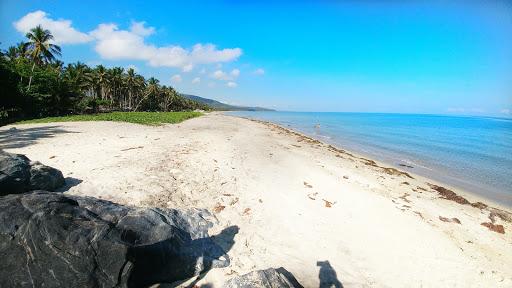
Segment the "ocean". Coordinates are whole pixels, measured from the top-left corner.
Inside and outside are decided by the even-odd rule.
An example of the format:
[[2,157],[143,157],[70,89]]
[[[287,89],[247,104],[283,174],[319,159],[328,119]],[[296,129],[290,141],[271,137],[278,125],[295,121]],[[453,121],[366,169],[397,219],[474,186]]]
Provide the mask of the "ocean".
[[[300,132],[317,139],[369,157],[399,168],[457,187],[508,206],[512,206],[512,119],[485,117],[412,114],[366,113],[310,112],[261,112],[235,111],[227,114],[269,121]],[[413,168],[404,167],[403,165],[412,166]]]

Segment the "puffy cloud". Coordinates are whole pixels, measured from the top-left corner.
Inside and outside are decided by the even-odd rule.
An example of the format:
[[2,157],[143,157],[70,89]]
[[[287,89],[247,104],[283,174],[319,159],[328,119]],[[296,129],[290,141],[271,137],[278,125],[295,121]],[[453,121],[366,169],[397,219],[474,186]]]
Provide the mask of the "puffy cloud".
[[193,65],[191,64],[187,64],[189,65],[186,65],[182,68],[183,72],[188,72],[192,71],[193,67]]
[[263,75],[265,74],[265,70],[261,68],[259,68],[257,69],[253,72],[255,75]]
[[200,83],[201,80],[200,77],[196,77],[192,80],[192,84],[196,84]]
[[215,45],[211,44],[196,44],[190,49],[185,49],[179,46],[169,46],[159,47],[145,43],[144,38],[140,33],[149,33],[140,31],[146,31],[150,29],[143,26],[134,28],[132,24],[132,30],[121,30],[114,24],[100,24],[95,30],[89,33],[97,40],[95,50],[103,59],[116,60],[124,59],[129,60],[140,60],[145,61],[150,65],[154,67],[171,67],[182,68],[184,72],[192,71],[193,66],[199,64],[208,64],[222,62],[228,62],[236,60],[243,53],[240,48],[217,49]]
[[31,29],[39,25],[46,29],[50,30],[54,37],[54,42],[57,44],[73,44],[89,42],[94,39],[90,35],[81,32],[72,27],[72,21],[63,19],[55,20],[48,17],[48,14],[43,11],[39,10],[27,14],[17,21],[13,23],[16,30],[22,33],[27,33]]
[[238,87],[237,86],[237,84],[238,83],[234,82],[231,81],[227,83],[226,86],[232,88]]
[[221,70],[217,70],[212,73],[211,76],[213,78],[219,80],[223,80],[227,81],[236,79],[240,74],[240,70],[238,69],[233,69],[229,74]]
[[215,70],[211,75],[212,78],[219,80],[229,80],[231,79],[229,75],[223,71],[221,70]]
[[235,78],[239,76],[240,74],[240,70],[238,69],[233,69],[230,73],[231,76]]
[[171,79],[172,82],[178,83],[182,82],[182,77],[180,76],[182,75],[176,74],[172,76]]
[[55,38],[55,43],[62,44],[84,43],[95,40],[95,50],[103,59],[112,60],[137,60],[144,61],[154,67],[171,67],[180,68],[185,72],[191,71],[194,66],[204,64],[219,64],[223,62],[229,62],[237,60],[242,54],[242,49],[236,48],[218,49],[214,44],[196,44],[190,48],[184,48],[178,45],[158,46],[146,43],[145,38],[155,33],[155,28],[147,26],[145,22],[132,22],[129,30],[119,29],[118,25],[111,23],[103,23],[98,25],[96,29],[88,33],[81,32],[72,27],[72,21],[62,19],[56,20],[49,18],[47,13],[39,10],[27,14],[13,24],[18,31],[25,33],[35,26],[40,25],[51,31]]
[[153,27],[145,27],[145,23],[146,24],[144,21],[140,22],[138,22],[132,21],[132,23],[130,29],[132,33],[142,36],[147,36],[151,35],[155,33],[155,28]]

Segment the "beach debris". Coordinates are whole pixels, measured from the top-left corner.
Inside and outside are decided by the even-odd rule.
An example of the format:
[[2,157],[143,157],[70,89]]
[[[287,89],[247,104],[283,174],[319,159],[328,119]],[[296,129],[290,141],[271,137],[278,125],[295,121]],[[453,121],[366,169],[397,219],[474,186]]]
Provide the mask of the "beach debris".
[[421,212],[417,211],[412,211],[421,218],[424,219],[424,218]]
[[263,200],[261,199],[259,199],[259,203],[263,203]]
[[442,199],[450,200],[460,204],[463,205],[467,205],[471,204],[467,199],[457,194],[451,190],[444,188],[444,187],[429,183],[426,184],[432,189],[438,192]]
[[134,147],[131,147],[119,150],[121,151],[125,151],[137,149],[141,149],[145,146],[138,146]]
[[260,287],[264,288],[277,287],[287,288],[298,287],[303,287],[295,278],[290,272],[281,267],[277,269],[271,268],[265,270],[261,270],[253,271],[249,273],[232,278],[225,283],[221,288],[231,288],[254,287]]
[[332,202],[325,199],[321,199],[324,201],[325,207],[329,208],[333,206],[336,202]]
[[223,210],[224,210],[226,206],[223,206],[221,203],[217,202],[217,203],[213,210],[215,213],[219,213]]
[[366,165],[374,167],[379,168],[385,173],[389,175],[402,176],[409,177],[407,178],[414,179],[411,175],[406,172],[401,171],[395,168],[389,167],[384,167],[380,166],[373,160],[368,159],[360,157],[361,163],[365,164]]
[[488,222],[483,222],[485,223],[481,223],[481,225],[486,227],[490,230],[501,234],[505,234],[504,226],[502,225],[498,225]]
[[314,198],[317,194],[318,196],[318,192],[314,192],[316,193],[312,193],[307,195],[309,199],[310,198],[312,200],[316,200],[316,198]]
[[399,198],[408,203],[412,202],[408,199],[406,198],[411,195],[408,193],[404,193],[403,195],[399,197]]
[[243,215],[249,215],[251,211],[251,208],[246,208],[243,213]]
[[439,220],[440,220],[444,222],[453,223],[461,224],[460,220],[457,218],[446,218],[448,217],[439,216]]
[[239,198],[237,197],[230,202],[230,206],[232,206],[238,202],[239,200]]
[[344,174],[343,179],[349,179],[349,176],[345,175]]
[[488,207],[488,205],[484,203],[480,202],[475,202],[470,205],[472,206],[479,209],[484,209]]
[[314,187],[305,181],[303,183],[305,187],[310,188]]
[[57,156],[53,155],[48,158],[51,159],[52,159],[56,157]]
[[221,186],[226,184],[228,182],[224,181],[226,182],[223,182],[220,184]]
[[402,185],[411,185],[407,182],[405,181],[400,184]]
[[233,196],[233,194],[225,193],[221,195],[225,196],[229,196],[227,197],[232,196]]
[[405,164],[398,164],[399,166],[409,168],[415,168],[413,166]]
[[303,147],[302,146],[294,144],[290,144],[293,146],[299,148]]

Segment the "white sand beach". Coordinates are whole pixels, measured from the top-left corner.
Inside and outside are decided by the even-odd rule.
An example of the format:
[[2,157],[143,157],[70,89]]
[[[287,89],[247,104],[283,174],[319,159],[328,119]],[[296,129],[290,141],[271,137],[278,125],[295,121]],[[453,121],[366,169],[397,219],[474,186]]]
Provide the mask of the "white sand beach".
[[219,288],[228,278],[258,269],[284,267],[305,287],[319,287],[319,269],[324,266],[345,287],[512,287],[512,215],[507,208],[417,175],[404,173],[389,166],[331,146],[274,125],[215,113],[209,114],[174,125],[150,126],[111,122],[75,122],[40,124],[11,125],[0,128],[1,139],[0,147],[9,152],[26,154],[30,158],[61,170],[71,186],[65,193],[92,196],[127,205],[169,208],[203,208],[211,211],[217,220],[209,235],[215,235],[225,228],[236,226],[238,230],[229,253],[231,266],[221,269],[212,269],[197,285],[208,284]]

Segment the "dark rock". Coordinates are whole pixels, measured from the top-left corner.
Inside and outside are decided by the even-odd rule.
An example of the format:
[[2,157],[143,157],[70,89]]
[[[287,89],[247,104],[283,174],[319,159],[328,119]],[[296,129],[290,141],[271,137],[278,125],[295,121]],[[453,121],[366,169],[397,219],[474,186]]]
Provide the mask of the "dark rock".
[[282,268],[276,269],[271,268],[264,270],[259,270],[255,271],[239,276],[233,278],[227,281],[223,286],[225,288],[285,288],[302,287],[293,276],[291,273]]
[[224,251],[208,237],[207,230],[213,225],[206,219],[211,216],[204,210],[194,210],[181,211],[172,209],[142,208],[128,207],[93,198],[72,196],[42,191],[35,191],[27,194],[9,195],[0,198],[0,272],[0,287],[146,287],[158,283],[171,283],[188,279],[212,268],[228,266],[230,261]]
[[25,155],[8,153],[0,150],[0,196],[11,194],[17,194],[39,189],[53,191],[65,184],[64,178],[61,172],[54,168],[42,164],[38,162],[31,162]]
[[27,191],[30,177],[30,160],[26,157],[24,155],[8,153],[0,150],[0,195],[6,195],[9,193],[22,193]]
[[65,182],[62,172],[54,168],[44,165],[36,161],[31,163],[30,170],[30,179],[29,181],[31,190],[42,190],[53,191],[58,188],[64,186]]

